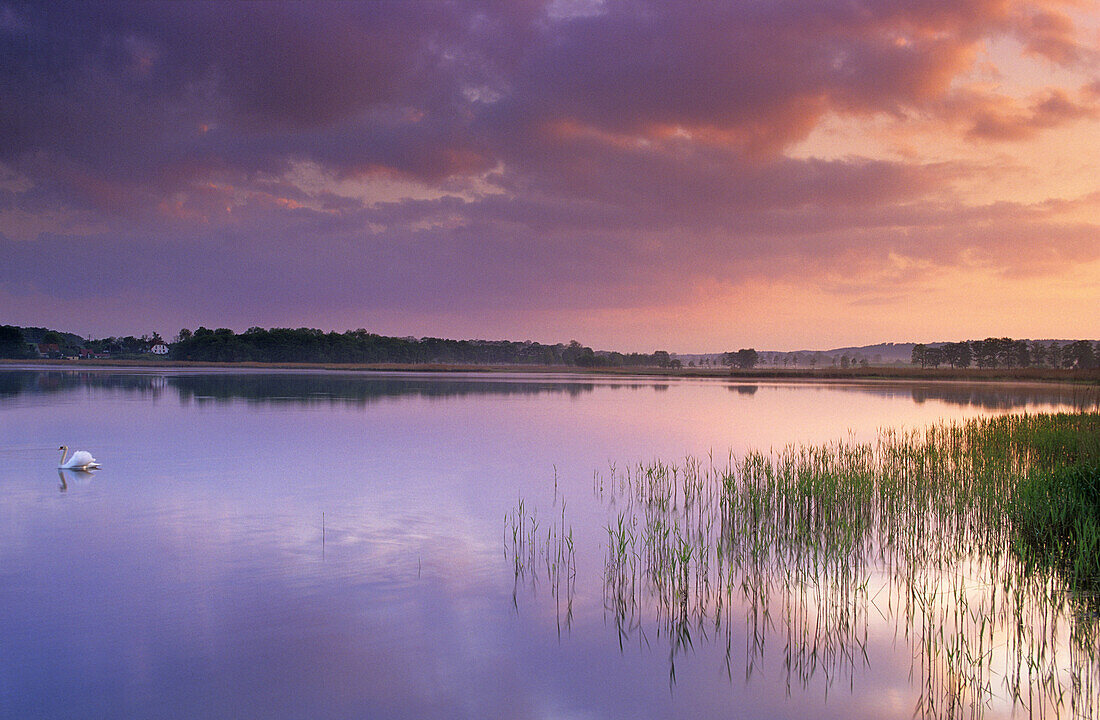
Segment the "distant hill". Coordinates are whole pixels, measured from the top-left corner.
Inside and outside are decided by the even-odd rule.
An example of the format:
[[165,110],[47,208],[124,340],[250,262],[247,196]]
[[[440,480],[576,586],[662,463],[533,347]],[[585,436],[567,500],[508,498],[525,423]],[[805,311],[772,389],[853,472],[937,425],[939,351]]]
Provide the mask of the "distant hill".
[[[837,348],[824,351],[827,356],[840,356],[844,355],[866,357],[874,364],[888,364],[903,363],[907,364],[911,362],[913,349],[917,343],[895,343],[891,342],[865,346],[856,346]],[[937,347],[945,343],[927,343],[928,346]]]

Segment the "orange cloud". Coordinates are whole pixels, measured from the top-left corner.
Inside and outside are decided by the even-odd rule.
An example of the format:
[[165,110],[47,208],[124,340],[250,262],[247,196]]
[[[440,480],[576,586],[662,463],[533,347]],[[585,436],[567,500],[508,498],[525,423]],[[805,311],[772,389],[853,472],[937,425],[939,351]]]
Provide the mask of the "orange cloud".
[[984,96],[972,95],[956,108],[959,114],[969,119],[970,126],[967,132],[968,137],[998,141],[1028,139],[1040,131],[1060,126],[1085,118],[1096,118],[1100,109],[1097,97],[1083,89],[1075,100],[1064,89],[1052,88],[1026,106],[1004,96]]
[[1077,28],[1072,18],[1062,11],[1033,6],[1027,6],[1017,14],[1015,21],[1016,33],[1024,44],[1026,52],[1044,57],[1054,62],[1064,65],[1074,64],[1082,58],[1083,50],[1079,43]]

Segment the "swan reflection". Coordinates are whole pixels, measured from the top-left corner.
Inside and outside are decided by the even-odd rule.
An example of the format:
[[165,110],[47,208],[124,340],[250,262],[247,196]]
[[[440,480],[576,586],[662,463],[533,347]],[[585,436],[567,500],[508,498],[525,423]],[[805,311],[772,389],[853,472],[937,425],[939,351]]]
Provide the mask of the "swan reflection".
[[57,471],[60,483],[59,488],[59,492],[66,492],[69,488],[69,480],[71,479],[75,485],[89,485],[91,480],[94,476],[95,472],[79,468],[58,468]]

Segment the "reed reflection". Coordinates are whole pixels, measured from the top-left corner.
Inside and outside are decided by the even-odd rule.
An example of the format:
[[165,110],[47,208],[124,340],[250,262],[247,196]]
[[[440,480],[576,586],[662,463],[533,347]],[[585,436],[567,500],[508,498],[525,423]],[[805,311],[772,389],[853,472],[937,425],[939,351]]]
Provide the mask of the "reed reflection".
[[[1100,576],[1078,564],[1053,563],[1029,546],[1015,488],[1025,480],[1069,464],[1094,465],[1100,458],[1100,414],[1006,417],[936,425],[919,432],[884,431],[875,442],[801,446],[729,459],[723,466],[688,458],[683,464],[649,463],[596,475],[592,495],[608,515],[603,580],[604,614],[616,633],[621,651],[629,642],[652,651],[661,643],[668,651],[669,684],[675,684],[678,658],[703,643],[723,643],[728,678],[743,661],[745,682],[750,682],[779,650],[788,693],[823,685],[826,698],[838,689],[856,690],[856,677],[877,660],[868,638],[890,632],[910,651],[909,675],[917,698],[911,712],[916,718],[981,717],[999,700],[1032,717],[1100,718]],[[535,512],[520,505],[511,522],[513,542],[505,546],[519,567],[535,564],[534,544],[540,537]],[[734,648],[738,623],[745,628],[745,648]]]
[[[568,632],[572,627],[576,577],[576,561],[572,526],[567,527],[565,501],[560,502],[560,515],[542,525],[537,511],[530,511],[521,499],[515,508],[505,516],[504,554],[511,559],[514,572],[512,596],[513,605],[518,611],[518,593],[521,585],[528,585],[531,590],[537,591],[541,582],[545,581],[554,600],[557,633],[560,639],[563,627]],[[559,509],[556,496],[553,509]]]

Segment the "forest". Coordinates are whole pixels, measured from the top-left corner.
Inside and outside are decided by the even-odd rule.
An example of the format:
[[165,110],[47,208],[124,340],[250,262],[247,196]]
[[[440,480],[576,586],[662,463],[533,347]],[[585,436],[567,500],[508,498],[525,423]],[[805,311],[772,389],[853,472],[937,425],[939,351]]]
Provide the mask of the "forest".
[[1005,337],[931,345],[917,344],[912,350],[912,364],[934,368],[944,364],[957,368],[976,366],[980,368],[1024,368],[1031,367],[1087,370],[1097,368],[1100,355],[1100,342],[1095,345],[1086,340],[1078,340],[1064,343],[1020,340]]
[[251,328],[239,334],[225,328],[213,330],[201,327],[193,332],[187,329],[181,330],[176,342],[171,345],[171,357],[178,360],[228,362],[281,362],[439,364],[498,365],[514,364],[592,367],[619,367],[642,366],[671,367],[675,365],[668,352],[640,353],[598,353],[576,341],[551,345],[528,341],[454,340],[428,337],[422,338],[382,336],[362,329],[340,333],[304,328]]

